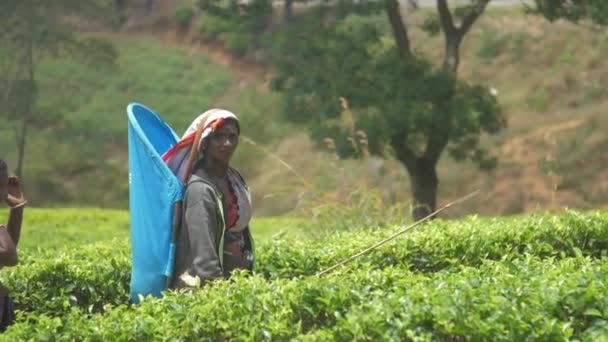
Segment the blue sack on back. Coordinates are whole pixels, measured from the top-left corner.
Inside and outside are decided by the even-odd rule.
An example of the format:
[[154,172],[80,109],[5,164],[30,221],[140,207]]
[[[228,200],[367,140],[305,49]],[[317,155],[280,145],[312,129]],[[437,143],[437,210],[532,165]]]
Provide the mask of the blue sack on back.
[[129,184],[130,220],[131,230],[132,264],[130,296],[132,302],[139,302],[139,296],[153,295],[158,298],[167,287],[167,281],[172,277],[175,251],[175,246],[172,236],[175,203],[182,199],[183,185],[160,157],[177,142],[177,135],[159,115],[141,104],[132,103],[127,108],[128,122]]

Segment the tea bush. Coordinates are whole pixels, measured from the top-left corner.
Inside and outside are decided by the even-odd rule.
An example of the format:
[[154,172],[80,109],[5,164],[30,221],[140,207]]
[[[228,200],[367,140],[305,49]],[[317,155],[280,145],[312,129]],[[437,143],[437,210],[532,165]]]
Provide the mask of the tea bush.
[[393,267],[382,269],[363,267],[348,273],[335,274],[325,278],[309,277],[269,281],[259,276],[236,276],[230,281],[219,281],[198,291],[169,293],[161,300],[149,298],[136,306],[120,306],[103,315],[97,315],[87,318],[74,311],[59,320],[44,314],[14,326],[1,338],[5,340],[89,340],[94,341],[153,340],[231,340],[238,341],[295,339],[305,341],[328,340],[375,340],[379,339],[406,340],[560,340],[586,338],[607,333],[608,301],[608,264],[605,259],[578,257],[559,260],[523,257],[512,261],[484,261],[479,268],[464,266],[453,272],[440,272],[424,275]]
[[[507,261],[515,260],[527,255],[542,258],[555,258],[582,257],[601,258],[608,253],[608,215],[601,212],[578,213],[573,211],[560,216],[541,215],[530,217],[493,219],[472,217],[452,222],[438,220],[407,234],[348,265],[346,269],[354,269],[365,263],[369,269],[381,269],[392,267],[418,273],[434,273],[444,270],[454,273],[464,266],[479,266],[487,260]],[[2,270],[2,280],[11,290],[21,321],[27,317],[44,314],[53,317],[60,317],[76,307],[85,314],[101,313],[114,306],[127,303],[130,277],[130,251],[128,239],[121,238],[82,246],[75,245],[59,251],[51,249],[23,256],[20,266]],[[340,261],[391,233],[388,229],[371,229],[356,232],[339,233],[323,241],[309,241],[282,236],[257,243],[256,272],[265,278],[272,280],[312,275]],[[274,221],[268,219],[264,224],[267,231]]]
[[[129,241],[124,236],[91,244],[88,236],[81,236],[83,243],[74,243],[74,228],[66,227],[57,230],[56,243],[64,247],[29,249],[22,256],[20,266],[1,270],[2,282],[10,288],[18,315],[18,323],[1,336],[1,340],[237,340],[408,340],[537,340],[596,339],[608,336],[607,285],[608,214],[604,211],[586,212],[570,211],[561,215],[538,215],[514,218],[487,218],[471,217],[456,221],[436,220],[409,233],[321,279],[313,275],[390,234],[393,230],[373,228],[352,232],[339,232],[323,241],[297,239],[290,235],[281,235],[257,243],[257,273],[252,276],[238,275],[227,281],[218,281],[197,291],[167,292],[163,299],[146,298],[141,305],[129,305],[130,251]],[[81,231],[109,230],[106,224],[92,222],[90,227],[80,227]],[[54,225],[48,220],[30,219],[35,229]],[[269,237],[274,220],[264,220],[264,236]],[[277,226],[285,224],[284,220],[276,220]],[[63,240],[62,231],[71,237]]]
[[[604,212],[582,213],[571,211],[559,216],[545,215],[517,218],[485,218],[471,217],[453,222],[437,220],[404,235],[384,246],[361,258],[379,268],[390,266],[397,266],[420,272],[434,272],[447,268],[465,265],[475,266],[487,259],[497,260],[514,258],[527,254],[543,257],[565,257],[578,255],[598,257],[608,254],[608,215]],[[258,254],[257,271],[271,278],[296,276],[313,274],[359,251],[389,235],[391,230],[370,229],[352,233],[339,232],[323,241],[314,242],[288,239],[273,240],[269,247],[261,246]]]
[[129,289],[131,256],[129,242],[122,239],[79,247],[75,246],[73,250],[65,250],[58,253],[51,251],[23,259],[19,267],[2,269],[2,281],[11,291],[11,297],[21,320],[26,316],[45,314],[51,316],[61,316],[73,308],[78,308],[87,314],[102,312],[113,305],[127,303]]

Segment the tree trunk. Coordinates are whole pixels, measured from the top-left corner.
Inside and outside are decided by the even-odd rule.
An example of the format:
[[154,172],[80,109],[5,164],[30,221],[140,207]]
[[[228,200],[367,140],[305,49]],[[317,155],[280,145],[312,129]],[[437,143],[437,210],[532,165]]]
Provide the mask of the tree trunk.
[[446,42],[444,64],[444,68],[448,71],[456,76],[459,65],[459,49],[461,41],[460,37],[454,36],[446,36]]
[[284,3],[284,8],[283,23],[285,24],[289,24],[291,21],[293,17],[293,4],[294,0],[285,0]]
[[436,202],[438,186],[439,181],[436,172],[436,168],[434,163],[428,162],[423,159],[419,159],[416,166],[408,169],[410,180],[412,196],[414,201],[413,218],[416,220],[420,220],[436,210]]
[[[397,158],[407,169],[410,179],[412,196],[414,201],[413,217],[418,221],[436,210],[436,201],[439,180],[436,171],[436,166],[443,151],[449,142],[450,134],[449,130],[439,130],[433,127],[429,133],[427,145],[423,154],[419,156],[407,146],[405,136],[397,134],[391,137],[391,144],[397,154]],[[463,17],[459,26],[456,26],[447,0],[437,0],[437,9],[445,40],[444,69],[456,77],[459,65],[459,48],[463,38],[491,0],[477,0]],[[399,52],[402,57],[407,57],[412,54],[407,29],[401,15],[398,0],[384,0],[385,10],[387,14]]]
[[[407,170],[410,180],[413,203],[413,208],[412,215],[415,220],[419,220],[436,210],[436,200],[439,180],[436,171],[436,166],[440,156],[429,150],[425,152],[432,156],[419,156],[406,145],[404,137],[397,135],[391,136],[391,145],[396,153],[396,157]],[[436,147],[441,145],[433,144]]]
[[[18,148],[18,160],[16,174],[18,177],[22,178],[23,174],[23,166],[25,157],[26,149],[27,128],[31,117],[32,116],[33,104],[35,100],[35,96],[31,96],[31,98],[23,112],[25,115],[22,117],[21,122],[20,132],[18,132],[17,140]],[[35,84],[35,72],[34,49],[33,42],[29,41],[28,44],[26,64],[28,68],[29,82],[30,86]],[[35,87],[31,86],[30,91],[35,92]]]
[[441,25],[444,33],[446,45],[444,63],[444,68],[456,75],[459,64],[459,47],[464,37],[469,30],[478,18],[484,11],[487,5],[492,0],[477,0],[461,20],[460,26],[457,27],[454,22],[453,16],[448,4],[448,0],[437,0],[437,8]]
[[385,9],[393,32],[393,36],[397,45],[401,57],[411,56],[409,36],[408,35],[407,29],[403,21],[400,10],[400,6],[398,0],[385,0]]
[[27,120],[23,119],[21,123],[22,124],[21,129],[18,136],[18,160],[16,172],[17,177],[22,178],[23,165],[25,154],[26,137],[27,131]]

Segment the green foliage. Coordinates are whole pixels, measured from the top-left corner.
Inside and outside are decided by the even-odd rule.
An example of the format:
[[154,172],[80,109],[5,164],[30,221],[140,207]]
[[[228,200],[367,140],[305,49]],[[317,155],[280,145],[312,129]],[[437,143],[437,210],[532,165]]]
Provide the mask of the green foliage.
[[220,38],[223,42],[226,48],[231,52],[239,56],[243,55],[249,51],[254,40],[254,36],[252,34],[243,32],[227,32],[220,35]]
[[[8,51],[9,58],[2,58],[3,62],[0,73],[4,79],[0,84],[0,119],[4,119],[11,126],[15,128],[18,154],[17,176],[23,176],[23,161],[26,155],[26,144],[28,136],[28,126],[33,124],[44,128],[49,122],[46,113],[58,110],[58,107],[46,107],[39,102],[40,94],[46,92],[46,88],[40,86],[38,82],[38,71],[41,61],[47,56],[65,56],[76,60],[86,65],[93,65],[99,69],[113,65],[116,58],[116,53],[112,45],[96,38],[82,38],[77,35],[73,24],[66,17],[86,18],[92,20],[92,16],[103,17],[104,9],[108,9],[108,2],[99,0],[79,2],[72,0],[42,1],[32,0],[5,0],[0,5],[0,20],[3,24],[3,29],[0,33],[0,45],[4,51]],[[62,115],[53,115],[52,119],[61,119]],[[63,85],[60,79],[59,86]]]
[[[608,218],[604,212],[582,214],[575,212],[570,212],[560,217],[552,217],[548,215],[540,215],[532,218],[486,219],[474,217],[454,222],[445,222],[436,220],[361,258],[359,262],[369,263],[373,268],[396,267],[403,268],[418,272],[435,272],[443,270],[454,270],[461,266],[478,266],[485,260],[514,260],[524,255],[532,255],[545,258],[561,258],[582,255],[597,258],[608,255]],[[266,249],[261,246],[257,264],[257,271],[270,278],[294,277],[313,274],[338,262],[382,239],[398,230],[398,226],[391,229],[367,229],[354,232],[336,232],[319,241],[307,241],[282,239],[273,241],[272,248]]]
[[[126,105],[132,101],[142,102],[160,113],[179,134],[186,129],[193,119],[211,105],[215,97],[222,93],[230,84],[232,76],[227,69],[219,67],[206,58],[202,57],[192,58],[189,48],[176,46],[169,48],[158,40],[148,37],[130,37],[108,36],[121,54],[117,62],[119,72],[109,75],[101,71],[89,71],[68,60],[60,59],[47,60],[41,67],[41,84],[50,87],[57,78],[72,76],[70,85],[77,88],[68,93],[63,89],[56,89],[49,95],[62,100],[65,106],[66,133],[70,132],[72,139],[85,138],[95,142],[116,143],[123,140],[126,135],[125,112]],[[50,96],[43,101],[52,101]]]
[[[26,191],[33,205],[55,206],[67,203],[71,205],[128,208],[128,191],[126,105],[133,101],[141,102],[161,114],[178,135],[182,134],[196,116],[210,107],[225,107],[236,113],[243,123],[243,133],[264,146],[272,146],[294,129],[279,119],[280,98],[278,94],[270,92],[256,80],[236,80],[229,68],[215,63],[204,54],[185,46],[172,46],[152,36],[142,35],[129,36],[108,34],[98,38],[112,42],[119,54],[116,64],[116,72],[109,72],[104,68],[89,68],[68,58],[47,58],[40,63],[38,71],[38,87],[43,90],[38,99],[39,107],[51,109],[38,117],[44,128],[31,135],[24,171]],[[259,162],[264,156],[256,149],[242,142],[233,160],[236,166],[247,175],[262,171],[263,165]],[[15,166],[17,148],[13,145],[12,127],[0,118],[0,145],[8,147],[1,151],[11,167]]]
[[421,26],[422,30],[428,33],[431,37],[435,37],[441,33],[441,24],[439,20],[437,13],[432,12],[434,13],[429,13],[425,18]]
[[[68,248],[72,246],[77,246],[119,238],[124,239],[129,237],[129,215],[127,211],[115,210],[86,208],[56,209],[40,209],[27,207],[25,211],[22,233],[18,247],[21,256],[26,258],[40,253],[59,252],[61,248]],[[6,223],[8,213],[5,209],[0,214],[0,222]]]
[[[128,242],[129,230],[129,221],[128,212],[86,208],[72,209],[38,209],[26,208],[20,242],[18,247],[20,263],[17,267],[3,269],[1,273],[2,283],[10,288],[20,319],[28,319],[40,314],[61,317],[73,308],[77,308],[84,313],[92,313],[104,311],[114,305],[127,302],[130,273],[130,247]],[[1,211],[0,222],[7,222],[6,211]]]
[[577,60],[575,50],[576,52],[575,46],[575,42],[571,41],[573,40],[568,40],[567,44],[560,55],[559,56],[556,62],[557,66],[572,66],[576,64]]
[[511,58],[514,63],[520,63],[525,55],[526,53],[526,43],[530,40],[530,36],[524,32],[520,32],[513,35],[511,48],[510,49]]
[[[216,65],[202,55],[192,56],[192,50],[178,46],[170,47],[157,39],[144,36],[128,37],[109,35],[99,37],[111,42],[120,54],[116,62],[116,72],[109,72],[104,68],[89,68],[69,58],[46,58],[38,65],[37,82],[39,90],[38,107],[50,109],[41,113],[40,120],[44,119],[44,128],[31,135],[23,177],[26,181],[26,190],[32,203],[36,205],[56,205],[60,203],[76,203],[80,206],[128,207],[128,185],[125,138],[127,133],[125,108],[129,102],[137,101],[145,104],[160,113],[180,136],[196,116],[214,105],[216,98],[228,89],[233,82],[232,75],[227,68]],[[3,148],[11,166],[15,165],[17,147]],[[247,112],[255,113],[255,109],[248,107]],[[6,130],[1,133],[9,136],[10,131]],[[10,127],[4,123],[0,128]]]
[[545,88],[540,88],[532,94],[531,94],[529,99],[529,103],[535,110],[540,111],[545,111],[548,109],[549,105],[550,96],[549,91]]
[[476,53],[478,58],[480,58],[485,64],[492,64],[495,60],[497,58],[508,52],[513,63],[519,64],[525,56],[527,47],[526,44],[531,38],[529,34],[525,32],[510,33],[500,32],[493,29],[484,29],[481,33],[479,40],[478,49]]
[[[379,339],[383,338],[432,340],[450,338],[517,340],[526,339],[587,339],[606,336],[608,265],[604,259],[608,250],[608,217],[605,212],[578,213],[570,212],[560,217],[541,215],[529,218],[491,219],[472,218],[454,222],[437,221],[373,252],[350,267],[323,278],[297,276],[313,274],[381,238],[388,230],[340,233],[323,241],[314,242],[281,238],[261,243],[258,248],[258,276],[237,275],[230,281],[219,281],[194,292],[168,292],[162,300],[149,298],[136,306],[127,306],[130,256],[127,239],[110,240],[86,246],[73,239],[73,228],[62,227],[68,217],[77,216],[74,211],[42,211],[34,210],[28,223],[32,234],[51,229],[49,225],[60,223],[56,230],[56,245],[64,241],[69,248],[59,251],[47,247],[24,255],[21,266],[2,270],[3,282],[11,288],[20,322],[0,337],[5,341],[38,339],[79,340],[219,339],[240,340],[316,340]],[[109,222],[125,220],[124,213],[82,210],[80,217],[66,223],[87,231],[110,232]],[[288,224],[283,220],[260,220],[258,227]]]
[[253,0],[245,4],[236,1],[206,0],[199,0],[199,6],[205,13],[201,21],[199,28],[203,36],[211,39],[220,41],[230,52],[240,56],[244,55],[252,51],[259,46],[263,33],[269,25],[273,10],[271,1],[267,0]]
[[260,218],[258,217],[254,218],[250,226],[257,245],[259,243],[263,245],[268,244],[275,238],[282,238],[286,237],[301,238],[305,236],[308,221],[304,219],[300,218],[284,216],[279,216],[275,217],[264,217]]
[[[79,315],[88,315],[107,311],[118,305],[128,304],[131,260],[128,225],[128,212],[82,208],[78,209],[31,209],[27,208],[23,230],[19,247],[20,266],[4,269],[1,274],[2,283],[11,289],[11,293],[20,321],[36,320],[37,316],[61,317],[76,309]],[[278,219],[256,219],[253,223],[254,232],[258,240],[267,240],[275,233],[285,233],[285,231],[272,232],[275,227],[284,227],[292,224],[292,220]],[[0,215],[0,222],[6,222],[6,215]]]
[[[540,215],[528,218],[483,219],[475,217],[453,222],[437,220],[374,251],[326,279],[308,277],[361,250],[391,233],[387,228],[334,233],[317,242],[301,238],[311,223],[281,219],[253,220],[253,230],[257,243],[256,277],[238,277],[232,282],[219,282],[193,293],[169,294],[162,300],[148,300],[138,307],[127,307],[130,270],[130,250],[125,230],[111,228],[124,220],[127,213],[82,210],[81,217],[68,222],[62,218],[74,215],[73,210],[58,212],[34,211],[23,234],[24,244],[35,234],[48,230],[56,232],[54,242],[41,243],[37,251],[30,247],[21,252],[21,266],[2,270],[2,282],[11,289],[20,321],[26,324],[14,328],[22,334],[50,333],[49,328],[71,340],[80,334],[100,334],[121,336],[129,331],[157,336],[179,317],[180,333],[186,338],[199,334],[211,336],[231,336],[236,339],[251,338],[269,328],[272,335],[287,336],[310,333],[375,334],[371,320],[359,330],[342,326],[355,323],[348,316],[358,319],[367,310],[391,310],[392,302],[384,304],[382,297],[369,297],[370,286],[376,291],[388,293],[402,287],[415,292],[398,295],[412,305],[411,310],[389,311],[401,315],[420,310],[430,310],[453,324],[455,316],[441,316],[454,310],[467,317],[486,304],[488,310],[504,310],[488,303],[502,303],[523,298],[550,306],[557,298],[542,291],[517,295],[487,290],[491,286],[508,286],[512,280],[516,286],[530,279],[538,279],[538,285],[559,287],[564,278],[570,279],[573,292],[564,299],[563,309],[547,309],[550,317],[566,322],[570,319],[575,336],[593,323],[578,316],[595,307],[603,308],[595,297],[607,292],[596,287],[590,295],[581,294],[578,282],[590,281],[600,274],[592,272],[608,253],[608,217],[606,212],[569,212],[561,216]],[[471,293],[455,301],[445,301],[445,297],[462,283],[472,284]],[[508,309],[501,313],[503,319],[521,319],[522,331],[533,332],[527,317]],[[443,300],[434,301],[432,306],[417,302],[418,292],[436,291]],[[460,334],[475,336],[476,327],[487,323],[473,315]],[[417,319],[403,323],[431,333],[443,324],[429,326]],[[90,245],[90,235],[74,235],[76,229],[97,233],[104,240]],[[202,324],[222,310],[226,315],[211,319],[223,319],[225,324]],[[154,317],[160,319],[158,329],[144,323]],[[302,321],[298,328],[288,329],[295,321]],[[469,299],[459,312],[459,301]],[[380,300],[377,309],[366,306]],[[443,293],[441,282],[451,290]],[[246,327],[231,329],[244,321]]]
[[382,197],[381,193],[377,190],[360,188],[356,190],[339,191],[328,194],[324,197],[310,199],[310,203],[303,203],[297,212],[305,217],[310,217],[310,222],[306,225],[305,234],[316,239],[324,239],[332,236],[339,232],[356,231],[363,228],[384,228],[406,223],[410,221],[409,217],[410,209],[409,203],[391,203]]
[[367,267],[345,274],[324,278],[278,279],[269,281],[257,276],[250,277],[236,276],[229,282],[218,282],[199,291],[186,293],[170,293],[162,300],[149,299],[135,307],[120,306],[103,315],[86,318],[73,312],[59,321],[44,315],[12,327],[1,339],[8,340],[24,340],[46,336],[66,340],[149,340],[154,339],[203,340],[285,340],[293,338],[300,340],[375,340],[384,338],[429,340],[470,338],[476,340],[557,340],[589,337],[593,334],[605,335],[607,296],[605,278],[608,274],[606,261],[579,257],[557,261],[525,257],[514,261],[484,262],[479,268],[461,267],[457,273],[445,272],[425,276],[394,268],[371,270]]
[[480,42],[479,49],[477,53],[478,57],[486,63],[490,63],[496,58],[502,54],[507,49],[507,45],[509,41],[510,36],[508,34],[497,32],[493,30],[483,30],[480,38]]
[[560,19],[565,19],[577,23],[587,19],[598,25],[608,25],[608,2],[601,0],[571,1],[564,0],[535,0],[535,6],[527,10],[532,13],[541,15],[550,21],[554,21]]
[[[451,73],[415,56],[403,57],[398,54],[385,25],[379,25],[377,20],[369,16],[350,15],[332,25],[323,25],[323,16],[310,17],[278,38],[275,59],[277,70],[274,87],[284,93],[285,99],[284,110],[285,118],[293,122],[307,124],[314,140],[320,142],[329,137],[334,140],[338,153],[342,156],[352,156],[354,151],[349,140],[349,132],[340,121],[340,98],[346,98],[354,114],[354,131],[362,131],[368,136],[370,153],[384,155],[390,145],[397,154],[406,147],[419,157],[427,146],[442,138],[445,132],[449,132],[449,153],[458,160],[467,159],[477,162],[483,167],[490,165],[490,159],[478,143],[480,133],[494,134],[506,126],[506,121],[495,98],[483,86],[471,85],[454,78]],[[314,40],[304,38],[308,36],[316,36]]]
[[[83,38],[78,36],[69,21],[59,19],[69,15],[91,19],[94,15],[97,19],[106,17],[109,12],[108,2],[98,0],[83,2],[71,0],[61,0],[49,2],[41,2],[33,0],[6,0],[0,6],[0,19],[7,29],[0,32],[0,41],[2,46],[9,54],[11,60],[7,65],[8,69],[16,70],[13,75],[13,81],[17,83],[17,90],[26,90],[30,93],[12,94],[30,100],[26,106],[18,106],[22,112],[18,115],[25,116],[33,113],[28,113],[36,98],[35,94],[47,90],[36,85],[38,65],[45,56],[68,56],[86,65],[94,64],[97,68],[114,64],[116,54],[111,44],[96,38]],[[24,82],[33,83],[25,88],[18,85]],[[0,107],[5,107],[4,103],[0,102]],[[8,106],[10,110],[16,110]]]
[[128,297],[130,274],[130,250],[128,242],[124,239],[117,239],[112,241],[84,246],[79,242],[71,242],[72,247],[61,251],[49,248],[32,256],[26,254],[21,257],[20,266],[3,270],[2,275],[2,283],[11,289],[11,297],[14,301],[15,308],[20,314],[20,320],[39,315],[46,315],[56,317],[61,317],[73,308],[78,308],[84,314],[103,312],[112,306],[128,303]]
[[2,108],[0,112],[5,114],[9,120],[17,120],[21,118],[23,114],[27,112],[31,106],[36,100],[38,93],[38,88],[35,82],[23,79],[16,79],[6,86],[4,97],[6,100],[2,102]]
[[207,16],[202,18],[199,25],[199,30],[203,37],[214,40],[218,38],[221,34],[230,31],[230,23],[222,18],[213,16]]
[[192,18],[194,15],[194,11],[191,7],[187,6],[179,6],[175,11],[174,15],[174,19],[177,24],[182,31],[186,31],[190,26]]

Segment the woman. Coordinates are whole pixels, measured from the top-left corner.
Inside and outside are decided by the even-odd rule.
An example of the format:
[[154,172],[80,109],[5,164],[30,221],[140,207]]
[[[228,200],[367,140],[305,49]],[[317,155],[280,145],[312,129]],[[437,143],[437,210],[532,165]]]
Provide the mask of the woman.
[[[0,158],[0,197],[10,208],[9,218],[6,226],[0,224],[0,267],[10,266],[14,266],[18,263],[17,252],[17,246],[20,237],[24,206],[27,202],[23,195],[19,179],[15,177],[8,177],[8,168],[6,162]],[[8,289],[0,283],[0,332],[5,331],[8,326],[14,322],[15,317]]]
[[186,133],[183,140],[194,135],[194,147],[191,152],[195,157],[185,191],[182,210],[182,222],[178,233],[175,270],[172,287],[177,288],[194,286],[216,279],[227,278],[234,269],[253,270],[253,241],[250,233],[249,224],[252,212],[249,192],[245,182],[238,171],[230,167],[230,160],[238,145],[240,130],[238,118],[232,113],[225,110],[213,109],[201,115],[192,125]]

